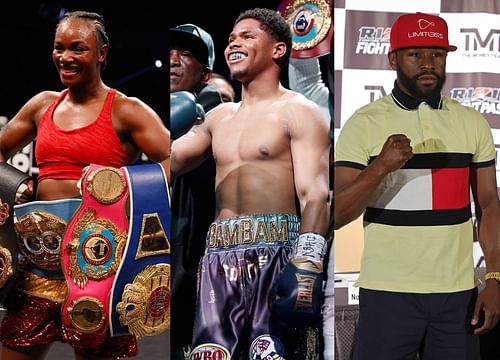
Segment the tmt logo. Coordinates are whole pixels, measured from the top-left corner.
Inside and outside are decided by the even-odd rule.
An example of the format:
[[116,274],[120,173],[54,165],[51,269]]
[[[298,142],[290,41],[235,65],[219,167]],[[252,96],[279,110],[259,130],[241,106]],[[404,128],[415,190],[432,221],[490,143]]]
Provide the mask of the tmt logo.
[[[480,34],[477,28],[461,28],[460,32],[464,34],[465,40],[465,52],[471,52],[476,53],[470,56],[486,56],[485,51],[487,54],[487,56],[500,57],[500,29],[491,29],[485,37],[484,39]],[[481,53],[481,55],[476,54]]]
[[368,92],[370,99],[370,103],[375,101],[387,95],[387,93],[382,85],[365,85],[364,88]]

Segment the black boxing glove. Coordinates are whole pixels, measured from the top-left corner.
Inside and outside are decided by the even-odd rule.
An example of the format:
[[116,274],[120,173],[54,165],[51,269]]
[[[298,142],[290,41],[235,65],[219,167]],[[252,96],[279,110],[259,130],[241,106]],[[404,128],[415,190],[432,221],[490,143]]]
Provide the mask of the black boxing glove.
[[281,321],[293,325],[312,325],[321,323],[322,291],[324,274],[323,273],[323,260],[326,252],[327,244],[325,239],[322,235],[315,233],[305,233],[298,236],[294,247],[294,251],[289,261],[279,276],[271,291],[270,298],[270,311]]
[[170,109],[171,139],[175,140],[189,131],[196,122],[204,119],[205,113],[202,106],[196,102],[195,96],[191,93],[187,91],[177,91],[170,94]]

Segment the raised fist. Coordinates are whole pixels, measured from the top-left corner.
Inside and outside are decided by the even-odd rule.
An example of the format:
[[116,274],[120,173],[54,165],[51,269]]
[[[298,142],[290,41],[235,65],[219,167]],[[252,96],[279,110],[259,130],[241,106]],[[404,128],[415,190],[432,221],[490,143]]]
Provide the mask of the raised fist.
[[376,159],[373,164],[381,167],[386,174],[399,169],[405,165],[407,161],[413,157],[413,153],[409,138],[402,134],[393,134],[388,137]]

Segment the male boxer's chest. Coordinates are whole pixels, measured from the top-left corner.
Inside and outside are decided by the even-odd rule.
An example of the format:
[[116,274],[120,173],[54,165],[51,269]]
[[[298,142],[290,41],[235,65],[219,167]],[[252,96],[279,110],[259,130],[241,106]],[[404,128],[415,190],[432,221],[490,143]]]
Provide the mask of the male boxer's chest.
[[218,124],[212,133],[212,149],[218,165],[227,164],[239,161],[264,161],[278,159],[284,156],[289,157],[290,151],[290,138],[286,121],[280,118],[277,114],[259,112],[248,116],[237,115]]

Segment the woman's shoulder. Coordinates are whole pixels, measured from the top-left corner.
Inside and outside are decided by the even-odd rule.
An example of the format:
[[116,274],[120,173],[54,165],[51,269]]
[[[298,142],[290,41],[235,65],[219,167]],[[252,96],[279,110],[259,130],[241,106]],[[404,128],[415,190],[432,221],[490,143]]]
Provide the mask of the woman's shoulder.
[[114,89],[110,89],[110,91],[114,91],[115,93],[113,101],[113,109],[121,111],[129,111],[135,107],[143,107],[147,106],[142,100],[137,97],[129,96],[120,91]]
[[52,104],[61,96],[61,92],[53,91],[41,91],[28,100],[26,104],[23,106],[23,110],[33,115],[33,117],[37,119],[41,117],[47,110],[50,106]]
[[44,104],[48,103],[50,104],[52,103],[60,97],[63,92],[63,91],[60,92],[47,90],[46,91],[42,91],[34,95],[29,101],[30,102],[36,104]]
[[128,96],[117,90],[112,103],[112,114],[114,121],[128,128],[134,128],[138,126],[141,127],[152,123],[161,123],[161,120],[159,116],[153,108],[137,97]]

